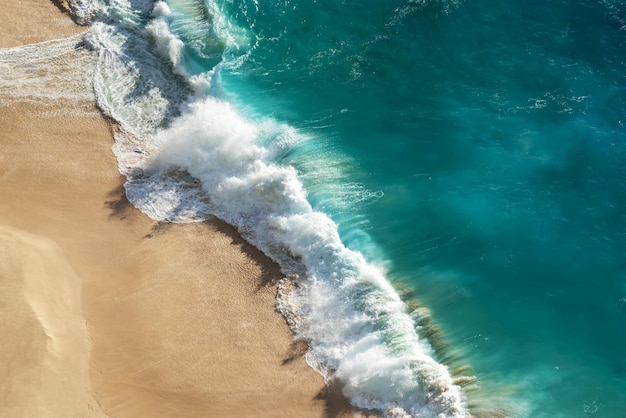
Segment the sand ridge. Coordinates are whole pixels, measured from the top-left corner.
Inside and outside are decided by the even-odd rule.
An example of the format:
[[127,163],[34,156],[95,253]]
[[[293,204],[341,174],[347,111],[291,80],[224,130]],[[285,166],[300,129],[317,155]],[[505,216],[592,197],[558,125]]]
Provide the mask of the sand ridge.
[[0,390],[1,415],[9,417],[28,417],[65,416],[106,417],[95,400],[91,388],[89,361],[91,344],[87,334],[86,322],[82,312],[80,280],[63,255],[61,249],[48,239],[5,226],[0,226],[0,254],[3,261],[0,265],[0,314],[4,338],[0,344],[0,356],[2,360],[3,384]]

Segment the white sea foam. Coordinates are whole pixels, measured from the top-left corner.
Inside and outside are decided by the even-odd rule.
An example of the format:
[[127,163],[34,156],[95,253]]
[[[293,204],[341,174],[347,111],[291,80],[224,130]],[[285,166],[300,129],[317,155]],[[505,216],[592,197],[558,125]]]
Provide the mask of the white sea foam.
[[182,64],[182,51],[185,44],[170,32],[166,19],[171,15],[171,11],[165,2],[159,0],[155,5],[152,15],[154,19],[145,28],[155,40],[155,49],[160,54],[171,61],[176,71],[180,74],[184,76],[188,75]]
[[[145,31],[153,39],[155,49],[160,55],[170,61],[175,72],[185,78],[198,94],[206,94],[210,92],[214,71],[209,71],[198,74],[191,74],[186,67],[185,48],[185,43],[181,40],[171,31],[170,24],[172,20],[172,11],[165,1],[156,1],[151,15],[153,19],[145,26]],[[195,52],[201,56],[205,53],[201,50],[207,46],[206,38],[210,36],[210,26],[206,19],[203,5],[190,1],[179,0],[175,3],[184,10],[175,18],[176,25],[191,29],[188,34],[192,39],[191,43],[197,45],[200,50]]]
[[95,66],[95,56],[83,46],[82,35],[72,37],[12,48],[0,49],[0,106],[8,106],[19,102],[34,103],[41,107],[48,108],[52,111],[63,108],[65,112],[94,113],[91,75]]
[[[180,55],[181,43],[171,30],[173,10],[159,1],[151,11],[153,19],[145,29],[138,24],[133,29],[135,11],[109,12],[107,20],[94,23],[88,40],[99,55],[94,85],[100,107],[121,123],[122,133],[117,135],[115,149],[121,171],[130,179],[125,187],[130,201],[158,221],[193,221],[214,215],[235,226],[244,237],[281,265],[284,273],[295,278],[296,285],[291,292],[282,291],[278,304],[299,337],[311,341],[307,361],[328,379],[339,379],[345,394],[356,407],[382,410],[389,417],[463,417],[468,415],[460,388],[454,384],[446,367],[438,363],[429,344],[417,334],[415,324],[398,294],[385,277],[382,269],[367,262],[362,254],[346,248],[339,235],[337,226],[326,214],[313,210],[295,168],[277,163],[277,148],[267,145],[279,143],[286,148],[297,133],[277,123],[248,120],[229,103],[197,88],[193,93],[178,82],[178,75],[189,74]],[[111,22],[124,15],[120,25]],[[170,61],[163,65],[163,56]]]
[[97,10],[100,6],[100,2],[95,1],[91,0],[70,0],[70,6],[72,14],[77,22],[83,25],[90,24],[97,14]]

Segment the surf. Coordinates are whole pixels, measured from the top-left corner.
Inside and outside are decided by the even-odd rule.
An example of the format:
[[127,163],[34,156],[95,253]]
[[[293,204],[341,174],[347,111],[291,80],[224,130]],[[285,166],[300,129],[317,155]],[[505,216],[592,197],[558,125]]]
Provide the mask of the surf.
[[[86,40],[97,55],[94,87],[100,109],[120,124],[114,148],[120,171],[128,178],[125,188],[130,202],[154,219],[167,222],[195,222],[215,216],[235,226],[242,236],[279,264],[285,277],[277,304],[299,339],[309,341],[308,363],[330,381],[339,380],[348,399],[357,407],[382,411],[389,416],[468,416],[464,393],[445,366],[435,359],[436,354],[395,288],[385,277],[384,267],[369,262],[361,252],[348,248],[341,239],[337,224],[326,214],[313,208],[301,180],[303,175],[281,158],[300,140],[298,131],[274,120],[248,118],[232,103],[220,84],[219,71],[225,56],[238,57],[249,42],[244,30],[232,29],[215,4],[181,0],[166,2],[146,2],[74,3],[73,10],[91,25]],[[223,39],[224,29],[231,29],[236,34]],[[215,22],[223,22],[216,31]]]

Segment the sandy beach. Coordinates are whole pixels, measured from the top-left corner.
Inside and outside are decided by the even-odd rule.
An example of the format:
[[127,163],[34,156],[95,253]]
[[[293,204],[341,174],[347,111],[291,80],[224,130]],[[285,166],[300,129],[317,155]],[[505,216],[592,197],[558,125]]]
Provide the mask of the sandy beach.
[[[190,224],[158,224],[129,205],[123,193],[123,180],[111,150],[114,128],[96,109],[89,85],[90,52],[76,47],[85,28],[75,25],[64,11],[63,2],[46,0],[7,0],[0,13],[0,161],[0,334],[0,417],[323,417],[352,416],[341,396],[325,388],[323,378],[306,364],[303,357],[305,344],[295,343],[283,317],[274,308],[277,281],[281,278],[278,267],[240,238],[233,228],[218,222]],[[59,39],[29,48],[9,49]]]

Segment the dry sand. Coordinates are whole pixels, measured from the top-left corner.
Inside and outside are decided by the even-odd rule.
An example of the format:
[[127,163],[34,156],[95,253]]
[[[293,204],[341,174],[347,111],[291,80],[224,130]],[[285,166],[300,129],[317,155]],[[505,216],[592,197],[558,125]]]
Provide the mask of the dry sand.
[[322,377],[307,366],[302,356],[305,347],[294,342],[284,319],[274,309],[275,285],[280,276],[277,266],[241,239],[231,227],[218,222],[186,225],[158,224],[131,207],[126,200],[111,148],[113,127],[100,116],[89,93],[89,78],[84,76],[92,62],[88,51],[73,51],[72,40],[39,45],[32,51],[5,49],[79,34],[85,29],[74,25],[63,11],[63,1],[37,0],[4,0],[0,18],[0,74],[0,372],[0,417],[319,417],[352,416],[341,396],[325,388]]

